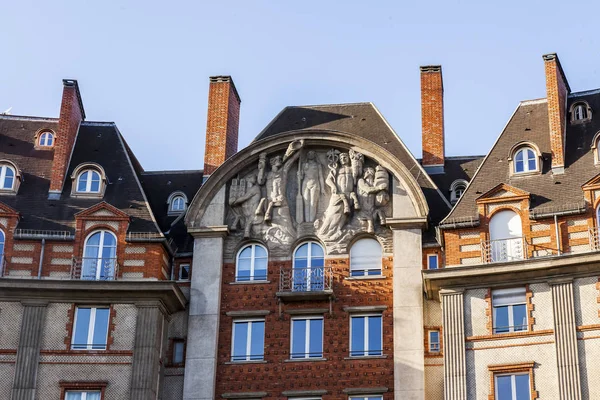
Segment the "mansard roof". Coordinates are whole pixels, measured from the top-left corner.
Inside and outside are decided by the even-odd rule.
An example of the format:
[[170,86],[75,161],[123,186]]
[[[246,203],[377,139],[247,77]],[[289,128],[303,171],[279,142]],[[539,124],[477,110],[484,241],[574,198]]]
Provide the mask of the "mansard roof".
[[[551,153],[547,104],[545,99],[521,102],[468,186],[467,190],[442,224],[452,224],[472,218],[477,217],[476,199],[496,186],[503,183],[530,193],[531,197],[530,205],[532,217],[540,217],[561,212],[579,212],[585,209],[585,204],[582,186],[600,172],[600,166],[595,164],[592,143],[595,136],[600,130],[600,118],[595,117],[589,122],[581,124],[571,124],[567,117],[567,126],[565,152],[565,174],[554,175],[551,170]],[[509,160],[511,150],[517,144],[524,141],[534,144],[541,151],[541,173],[522,176],[511,174]],[[567,109],[575,102],[586,101],[593,110],[600,110],[600,90],[569,94]]]

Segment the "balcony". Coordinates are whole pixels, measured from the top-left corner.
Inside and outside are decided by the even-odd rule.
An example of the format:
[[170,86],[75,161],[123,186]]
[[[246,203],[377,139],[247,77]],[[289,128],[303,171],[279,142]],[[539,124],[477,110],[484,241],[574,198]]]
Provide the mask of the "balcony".
[[91,280],[104,281],[117,279],[118,269],[119,266],[116,258],[73,258],[71,269],[71,279]]
[[313,267],[311,268],[281,268],[280,273],[279,290],[277,294],[278,297],[289,301],[316,300],[325,300],[329,298],[333,295],[332,285],[333,281],[333,272],[331,267]]
[[528,254],[527,251],[527,242],[525,237],[514,237],[516,238],[501,239],[485,241],[481,241],[481,246],[482,262],[485,263],[510,262],[522,260],[526,259]]

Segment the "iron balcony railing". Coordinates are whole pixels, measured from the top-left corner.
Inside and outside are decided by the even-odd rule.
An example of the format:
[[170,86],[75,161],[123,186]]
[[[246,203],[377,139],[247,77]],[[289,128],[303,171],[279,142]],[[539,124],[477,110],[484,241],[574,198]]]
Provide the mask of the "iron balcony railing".
[[87,258],[73,258],[71,270],[71,279],[92,280],[115,280],[117,276],[119,266],[116,258]]
[[324,267],[300,268],[281,268],[280,275],[279,292],[319,292],[332,291],[333,273],[332,269],[329,265]]
[[481,243],[482,263],[508,262],[522,260],[527,258],[527,242],[525,237],[514,237],[516,238],[499,239],[495,240],[483,241]]

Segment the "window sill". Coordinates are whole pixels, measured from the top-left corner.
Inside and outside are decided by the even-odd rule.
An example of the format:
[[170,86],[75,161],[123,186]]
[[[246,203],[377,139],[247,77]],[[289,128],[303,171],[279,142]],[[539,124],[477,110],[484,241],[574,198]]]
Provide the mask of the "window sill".
[[344,357],[344,360],[356,360],[375,359],[387,359],[388,357],[387,355],[373,356],[375,355],[371,356],[356,356]]
[[486,335],[478,336],[471,336],[466,338],[466,341],[476,341],[495,340],[510,339],[523,337],[538,336],[553,335],[555,330],[549,329],[546,330],[530,331],[525,331],[502,333],[498,333]]
[[239,285],[258,284],[267,284],[271,283],[271,281],[265,280],[254,280],[250,281],[241,281],[229,282],[230,285]]
[[241,361],[229,361],[224,363],[225,365],[229,365],[248,364],[265,364],[268,362],[265,360],[243,360]]
[[327,358],[319,357],[321,358],[306,358],[288,359],[284,360],[285,363],[302,362],[312,362],[327,361]]
[[346,277],[345,280],[369,280],[386,279],[387,277],[383,275],[367,275],[363,276],[354,276]]
[[78,192],[74,192],[72,193],[71,193],[70,197],[75,198],[91,198],[89,199],[96,198],[103,198],[104,194],[105,193],[99,192],[101,193]]
[[16,190],[12,189],[0,189],[0,195],[11,195],[13,196],[17,194]]

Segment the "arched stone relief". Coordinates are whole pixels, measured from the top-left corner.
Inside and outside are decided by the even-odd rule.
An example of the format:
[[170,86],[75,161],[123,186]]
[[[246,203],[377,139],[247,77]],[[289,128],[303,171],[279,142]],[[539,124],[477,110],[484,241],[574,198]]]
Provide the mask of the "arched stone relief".
[[324,242],[328,254],[345,253],[352,238],[357,234],[366,232],[377,236],[384,243],[391,240],[391,231],[386,226],[386,218],[392,214],[391,174],[375,160],[364,156],[358,147],[349,149],[313,146],[306,147],[303,140],[296,140],[289,143],[286,151],[261,152],[255,164],[244,169],[228,183],[226,222],[231,230],[225,246],[232,249],[243,239],[257,239],[267,244],[273,256],[289,256],[290,246],[302,237],[317,237]]

